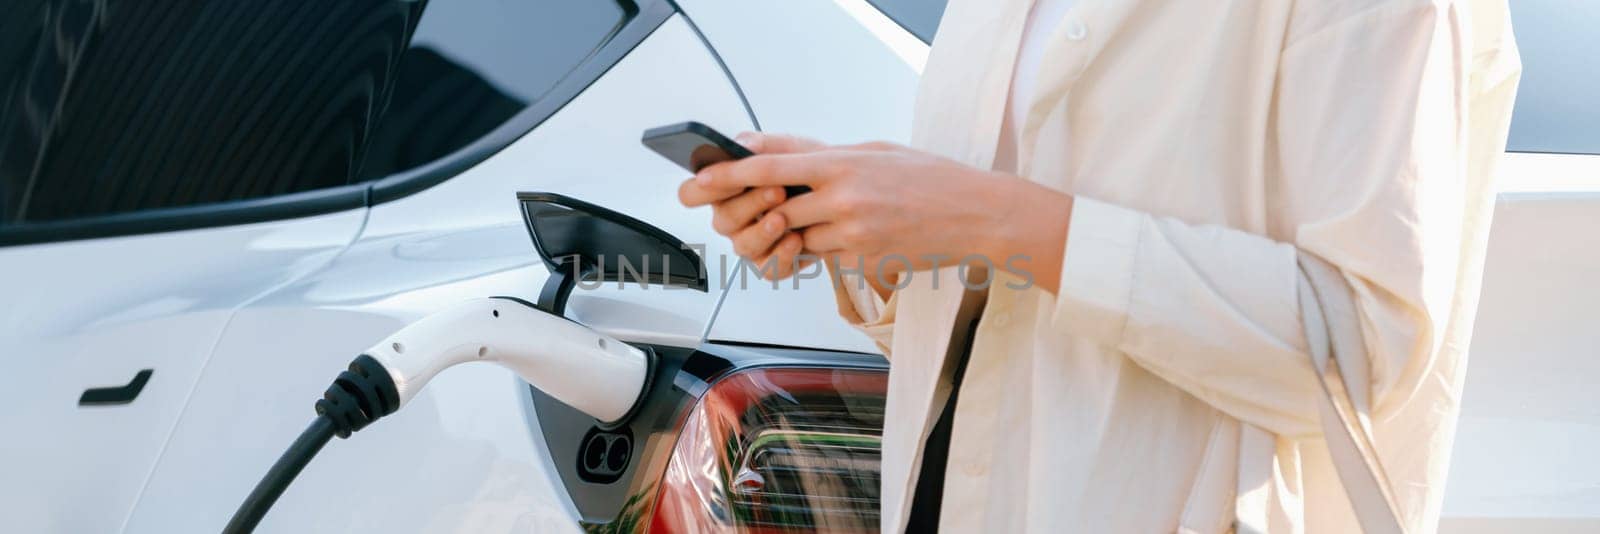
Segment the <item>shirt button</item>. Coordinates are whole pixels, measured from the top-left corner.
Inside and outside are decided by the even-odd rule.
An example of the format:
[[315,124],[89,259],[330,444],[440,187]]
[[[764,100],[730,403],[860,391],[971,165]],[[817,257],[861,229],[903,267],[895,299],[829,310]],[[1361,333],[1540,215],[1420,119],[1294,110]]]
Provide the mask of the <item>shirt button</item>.
[[988,466],[987,462],[973,461],[967,461],[963,463],[962,469],[964,474],[970,477],[982,477],[988,475]]
[[1082,41],[1087,35],[1087,27],[1080,21],[1072,20],[1067,22],[1065,29],[1065,34],[1067,38],[1073,41]]

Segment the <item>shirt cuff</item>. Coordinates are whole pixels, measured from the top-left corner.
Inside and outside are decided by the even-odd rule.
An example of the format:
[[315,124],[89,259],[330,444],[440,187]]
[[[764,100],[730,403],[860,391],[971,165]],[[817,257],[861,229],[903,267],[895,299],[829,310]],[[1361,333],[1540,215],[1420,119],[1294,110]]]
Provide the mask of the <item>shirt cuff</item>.
[[838,312],[842,318],[865,333],[886,353],[890,347],[898,292],[893,292],[887,302],[859,275],[852,272],[833,276]]
[[1064,255],[1054,321],[1069,332],[1096,340],[1105,345],[1114,347],[1120,344],[1127,321],[1137,250],[1146,216],[1140,212],[1112,204],[1076,195],[1073,203]]

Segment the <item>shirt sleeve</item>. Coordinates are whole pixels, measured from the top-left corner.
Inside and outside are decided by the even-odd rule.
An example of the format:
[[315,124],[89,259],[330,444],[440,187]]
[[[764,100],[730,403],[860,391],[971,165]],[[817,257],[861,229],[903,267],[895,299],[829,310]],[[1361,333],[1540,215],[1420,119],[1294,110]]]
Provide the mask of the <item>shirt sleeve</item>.
[[[1370,360],[1369,393],[1378,418],[1402,404],[1426,374],[1446,323],[1464,295],[1456,289],[1462,265],[1473,265],[1471,240],[1481,239],[1494,198],[1487,171],[1469,169],[1468,162],[1493,161],[1468,155],[1472,149],[1502,151],[1518,68],[1500,68],[1499,90],[1482,90],[1467,80],[1476,46],[1467,45],[1461,12],[1450,3],[1391,3],[1350,16],[1292,40],[1282,55],[1271,135],[1276,157],[1268,170],[1292,243],[1222,226],[1192,224],[1078,196],[1071,219],[1054,319],[1062,329],[1119,349],[1146,369],[1234,417],[1285,436],[1319,433],[1317,395],[1321,394],[1300,319],[1297,247],[1335,264],[1351,290]],[[1517,61],[1508,31],[1503,46],[1494,49]],[[1488,136],[1490,142],[1471,141],[1473,135]]]
[[842,272],[830,269],[840,316],[870,337],[886,357],[890,354],[890,350],[899,292],[893,292],[887,302],[868,284],[861,274],[853,272]]

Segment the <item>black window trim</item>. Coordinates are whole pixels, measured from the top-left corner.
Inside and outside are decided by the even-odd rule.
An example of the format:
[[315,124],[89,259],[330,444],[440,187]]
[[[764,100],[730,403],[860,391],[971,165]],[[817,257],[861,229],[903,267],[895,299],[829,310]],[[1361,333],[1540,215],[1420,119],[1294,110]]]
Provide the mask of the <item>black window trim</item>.
[[484,161],[532,131],[582,93],[678,11],[672,0],[616,0],[631,17],[613,31],[606,42],[558,82],[547,94],[481,138],[423,166],[363,183],[254,199],[121,213],[70,220],[22,224],[0,227],[0,247],[147,234],[299,218],[373,206],[409,196],[439,184]]

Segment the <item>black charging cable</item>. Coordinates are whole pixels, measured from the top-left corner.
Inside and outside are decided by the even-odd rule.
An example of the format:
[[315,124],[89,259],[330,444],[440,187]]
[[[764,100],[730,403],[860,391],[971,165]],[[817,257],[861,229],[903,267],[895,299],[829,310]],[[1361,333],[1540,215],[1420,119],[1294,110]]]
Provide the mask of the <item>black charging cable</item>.
[[400,404],[400,397],[393,380],[383,366],[375,359],[367,355],[360,355],[334,381],[315,404],[317,416],[279,458],[242,503],[223,530],[224,534],[240,534],[252,532],[270,508],[311,460],[333,436],[346,438],[380,418],[396,411]]

